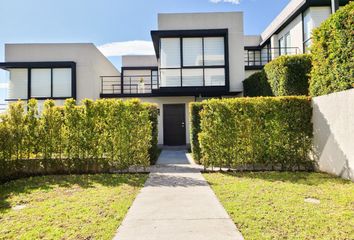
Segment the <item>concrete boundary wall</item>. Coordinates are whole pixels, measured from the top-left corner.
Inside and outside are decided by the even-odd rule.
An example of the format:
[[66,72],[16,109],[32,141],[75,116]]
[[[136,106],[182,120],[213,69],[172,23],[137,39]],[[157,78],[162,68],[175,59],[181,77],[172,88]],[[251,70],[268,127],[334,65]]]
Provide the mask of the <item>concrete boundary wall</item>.
[[354,181],[354,89],[313,98],[312,104],[313,106],[314,142],[315,153],[318,164],[319,170],[345,178]]

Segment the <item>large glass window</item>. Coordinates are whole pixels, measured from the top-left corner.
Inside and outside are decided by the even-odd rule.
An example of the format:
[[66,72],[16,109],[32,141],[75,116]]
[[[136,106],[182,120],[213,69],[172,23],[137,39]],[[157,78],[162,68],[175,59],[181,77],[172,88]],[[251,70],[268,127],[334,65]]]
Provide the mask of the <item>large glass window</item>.
[[71,86],[72,82],[71,81],[72,76],[71,69],[69,68],[54,68],[53,71],[53,97],[66,97],[71,96],[72,91]]
[[204,65],[207,66],[211,66],[224,65],[225,63],[225,58],[224,53],[225,49],[224,44],[224,37],[208,37],[204,38]]
[[187,87],[210,86],[225,86],[225,41],[224,37],[188,37],[184,38],[161,38],[160,61],[160,87]]
[[181,86],[203,86],[203,69],[196,68],[198,69],[183,69],[182,72],[182,81],[183,85]]
[[202,38],[183,38],[183,66],[202,66],[203,64],[203,47]]
[[31,97],[51,97],[51,69],[49,68],[47,69],[31,69]]
[[179,69],[161,69],[160,74],[161,72],[161,86],[166,87],[174,87],[181,86],[181,70]]
[[205,69],[205,85],[208,86],[224,86],[225,84],[225,69],[223,68],[209,68]]
[[161,68],[173,68],[180,67],[181,65],[181,60],[180,43],[180,39],[178,38],[162,38],[161,41],[161,58],[160,56],[161,62]]
[[9,92],[8,98],[11,99],[17,100],[18,99],[27,99],[28,89],[28,69],[24,68],[15,68],[13,69],[9,69],[10,74],[9,81],[9,85],[8,94]]

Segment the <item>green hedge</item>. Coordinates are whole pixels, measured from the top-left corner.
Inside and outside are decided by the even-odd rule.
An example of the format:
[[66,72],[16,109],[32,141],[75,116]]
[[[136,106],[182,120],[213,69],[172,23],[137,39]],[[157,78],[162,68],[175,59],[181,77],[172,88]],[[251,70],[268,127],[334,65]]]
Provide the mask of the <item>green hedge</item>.
[[264,169],[277,168],[285,170],[306,169],[312,168],[312,162],[310,159],[310,154],[312,139],[312,122],[311,124],[312,111],[310,99],[306,97],[261,97],[259,98],[246,98],[215,100],[210,100],[203,103],[203,108],[201,112],[201,130],[199,137],[202,164],[206,167],[248,168],[255,169]]
[[23,101],[11,104],[7,113],[1,116],[0,125],[0,181],[33,174],[60,173],[86,173],[107,171],[107,169],[124,170],[134,167],[147,167],[156,156],[157,146],[157,109],[155,105],[142,104],[137,100],[124,101],[118,100],[83,100],[81,106],[76,106],[74,99],[68,99],[63,107],[55,106],[52,100],[45,101],[43,110],[39,115],[36,100],[30,100],[27,105],[27,109],[25,113]]
[[281,56],[266,64],[264,68],[265,72],[273,93],[276,96],[305,95],[308,95],[309,82],[309,78],[312,65],[311,62],[311,56],[307,54],[300,55],[287,55]]
[[199,145],[198,134],[199,134],[201,130],[200,125],[200,113],[203,108],[203,102],[192,102],[194,103],[190,103],[189,110],[190,108],[190,131],[191,147],[193,158],[196,163],[200,163],[201,155],[201,150]]
[[354,2],[350,2],[345,6],[332,15],[325,21],[321,25],[321,26],[313,31],[312,40],[311,52],[313,56],[313,68],[311,73],[310,90],[311,96],[318,96],[349,89],[354,87],[354,16]]
[[243,81],[244,92],[244,96],[248,97],[269,96],[273,96],[273,94],[265,73],[264,70],[263,70],[253,74]]

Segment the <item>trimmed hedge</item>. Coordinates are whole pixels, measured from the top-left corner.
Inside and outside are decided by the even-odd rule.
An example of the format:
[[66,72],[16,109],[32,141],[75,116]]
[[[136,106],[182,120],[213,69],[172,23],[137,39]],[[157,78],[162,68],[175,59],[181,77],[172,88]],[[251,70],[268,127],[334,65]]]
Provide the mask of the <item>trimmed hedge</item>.
[[313,56],[313,68],[311,73],[310,90],[311,96],[318,96],[354,88],[354,6],[354,2],[350,2],[322,23],[320,27],[314,30],[312,36],[312,41],[311,52]]
[[312,113],[312,109],[310,99],[306,97],[262,97],[258,98],[246,98],[215,100],[210,100],[203,103],[203,108],[200,113],[201,130],[199,134],[199,140],[201,152],[201,162],[206,167],[225,167],[235,169],[241,168],[266,170],[275,168],[285,170],[312,169],[313,165],[310,157],[310,153],[312,145],[312,125],[311,121]]
[[244,96],[247,97],[270,96],[274,96],[273,95],[271,88],[267,79],[266,73],[262,70],[253,74],[243,81],[244,92]]
[[136,100],[123,101],[119,100],[100,100],[94,101],[86,99],[82,101],[82,105],[77,106],[74,99],[66,100],[64,107],[56,107],[53,100],[45,100],[43,112],[38,114],[37,101],[32,99],[27,105],[27,111],[24,112],[24,102],[18,102],[10,105],[8,112],[1,116],[0,125],[0,182],[24,176],[44,174],[82,173],[103,172],[115,170],[126,170],[133,167],[146,167],[156,158],[157,150],[157,107],[149,104],[143,104]]
[[311,60],[311,56],[307,54],[303,54],[301,55],[285,55],[281,56],[266,64],[264,68],[265,72],[273,93],[276,96],[305,95],[308,95],[309,82],[309,78],[311,70],[312,65]]
[[199,145],[198,134],[199,134],[201,130],[200,125],[200,113],[203,108],[204,103],[202,102],[192,102],[194,103],[190,103],[190,129],[191,147],[193,158],[195,162],[199,164],[201,159],[201,150]]

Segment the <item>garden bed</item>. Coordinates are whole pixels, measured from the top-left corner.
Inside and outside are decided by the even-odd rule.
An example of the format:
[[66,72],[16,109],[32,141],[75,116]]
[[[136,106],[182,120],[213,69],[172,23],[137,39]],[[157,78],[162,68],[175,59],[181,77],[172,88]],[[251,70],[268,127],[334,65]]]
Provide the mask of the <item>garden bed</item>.
[[147,178],[148,174],[98,174],[96,175],[75,175],[35,177],[8,182],[0,186],[0,239],[112,239],[130,206]]
[[209,173],[204,175],[221,202],[243,235],[245,239],[323,239],[354,239],[353,223],[354,209],[354,183],[322,173],[286,172],[248,172],[246,173]]

